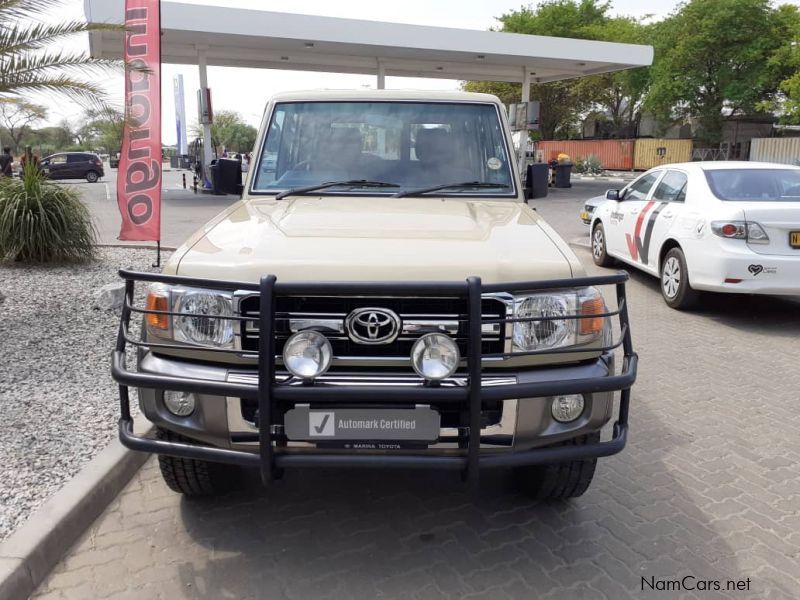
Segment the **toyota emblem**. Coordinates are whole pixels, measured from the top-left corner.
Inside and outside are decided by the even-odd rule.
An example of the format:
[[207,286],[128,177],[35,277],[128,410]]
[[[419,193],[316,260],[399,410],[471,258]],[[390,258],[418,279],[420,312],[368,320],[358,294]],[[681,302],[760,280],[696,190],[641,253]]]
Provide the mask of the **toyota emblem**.
[[388,344],[394,341],[400,333],[401,327],[401,320],[397,314],[387,309],[366,307],[353,310],[345,319],[345,328],[350,339],[356,343],[370,345]]

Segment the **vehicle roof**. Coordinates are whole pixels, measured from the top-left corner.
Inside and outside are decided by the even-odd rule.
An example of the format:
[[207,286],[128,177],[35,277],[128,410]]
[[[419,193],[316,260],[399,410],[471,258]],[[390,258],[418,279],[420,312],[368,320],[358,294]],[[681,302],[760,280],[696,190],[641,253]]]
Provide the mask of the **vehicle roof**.
[[97,155],[97,153],[92,151],[65,151],[61,152],[55,152],[48,156],[65,155],[78,155],[82,154],[93,155]]
[[314,90],[283,92],[273,95],[271,101],[275,102],[296,101],[344,100],[355,101],[379,101],[396,100],[472,102],[479,102],[501,104],[496,96],[489,94],[441,90],[437,91],[425,90],[372,90],[360,89],[358,90]]
[[679,168],[687,170],[703,171],[720,170],[745,169],[787,169],[798,170],[800,167],[787,164],[750,161],[715,161],[697,162],[672,163],[658,166],[653,169],[668,168]]

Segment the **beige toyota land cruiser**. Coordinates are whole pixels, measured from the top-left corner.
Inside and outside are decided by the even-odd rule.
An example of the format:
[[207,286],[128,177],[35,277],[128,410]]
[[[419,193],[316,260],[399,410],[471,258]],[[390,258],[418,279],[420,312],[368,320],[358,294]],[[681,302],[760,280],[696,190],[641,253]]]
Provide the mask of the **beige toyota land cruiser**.
[[[592,481],[597,457],[618,453],[626,443],[630,387],[635,380],[637,360],[632,347],[625,303],[625,273],[589,278],[570,249],[526,202],[531,192],[522,186],[503,106],[493,95],[362,90],[281,94],[269,101],[240,200],[206,225],[173,254],[161,275],[120,271],[126,282],[126,299],[112,369],[121,391],[120,438],[127,447],[158,454],[164,480],[174,490],[191,496],[229,490],[236,465],[257,467],[266,485],[294,467],[430,468],[456,470],[474,484],[483,468],[513,468],[521,486],[539,499],[580,496]],[[137,388],[141,411],[157,427],[155,439],[135,435],[131,425],[129,387]],[[613,431],[601,442],[601,428],[613,417],[615,391],[620,393]],[[129,327],[135,314],[143,320],[141,337]],[[613,295],[609,309],[600,290]]]

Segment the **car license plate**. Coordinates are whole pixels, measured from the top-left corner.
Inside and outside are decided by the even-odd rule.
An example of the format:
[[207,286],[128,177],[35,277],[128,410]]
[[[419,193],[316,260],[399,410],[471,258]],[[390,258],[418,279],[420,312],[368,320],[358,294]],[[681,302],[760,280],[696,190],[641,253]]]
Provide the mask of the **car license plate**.
[[589,220],[589,213],[585,211],[582,211],[580,214],[580,218],[583,220]]
[[284,414],[284,426],[287,439],[299,441],[321,442],[338,440],[349,441],[367,440],[372,441],[418,441],[431,442],[438,439],[440,427],[440,416],[438,412],[428,407],[417,407],[408,409],[382,408],[323,408],[295,407]]
[[791,231],[790,234],[790,246],[793,248],[800,248],[800,231]]

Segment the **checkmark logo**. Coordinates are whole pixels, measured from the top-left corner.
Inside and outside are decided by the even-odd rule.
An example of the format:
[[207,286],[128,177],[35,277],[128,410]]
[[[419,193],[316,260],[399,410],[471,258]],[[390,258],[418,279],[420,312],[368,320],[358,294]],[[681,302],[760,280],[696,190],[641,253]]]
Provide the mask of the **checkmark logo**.
[[309,412],[309,436],[314,437],[330,437],[335,435],[335,417],[333,412]]

